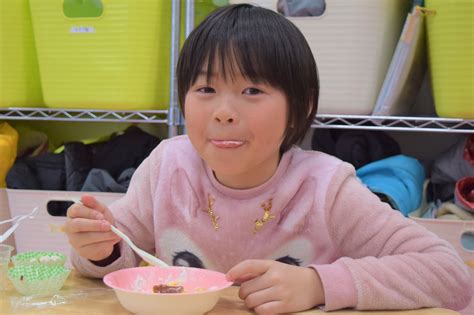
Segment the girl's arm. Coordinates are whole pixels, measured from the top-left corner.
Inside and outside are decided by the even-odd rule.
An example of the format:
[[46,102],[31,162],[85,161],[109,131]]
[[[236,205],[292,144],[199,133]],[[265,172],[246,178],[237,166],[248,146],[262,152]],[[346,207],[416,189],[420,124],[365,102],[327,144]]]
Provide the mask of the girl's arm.
[[[344,180],[339,184],[332,187],[340,187],[333,197],[329,196],[326,205],[326,219],[330,236],[339,252],[341,258],[329,265],[314,266],[320,276],[324,287],[327,311],[350,306],[360,310],[381,309],[414,309],[424,307],[445,307],[459,310],[467,305],[472,295],[472,282],[467,267],[449,244],[413,221],[404,217],[397,211],[393,210],[386,204],[382,202],[353,176],[343,176]],[[340,179],[336,173],[335,182]]]
[[[125,196],[115,202],[109,207],[116,221],[117,228],[122,231],[139,247],[150,253],[154,253],[155,249],[153,226],[153,194],[159,174],[161,152],[160,145],[142,163],[135,172],[131,180],[129,187]],[[73,250],[71,254],[71,260],[74,266],[81,274],[92,277],[102,277],[109,272],[125,268],[138,266],[140,259],[122,240],[115,247],[111,256],[100,262],[92,262],[80,256]]]

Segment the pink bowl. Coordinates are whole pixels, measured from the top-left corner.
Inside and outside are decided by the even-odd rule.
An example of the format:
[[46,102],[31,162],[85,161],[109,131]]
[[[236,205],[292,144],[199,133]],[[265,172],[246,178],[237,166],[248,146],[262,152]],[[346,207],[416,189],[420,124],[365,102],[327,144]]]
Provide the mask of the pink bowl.
[[[151,314],[189,315],[196,314],[202,314],[212,309],[218,301],[219,297],[220,291],[232,285],[232,282],[227,281],[224,274],[219,272],[203,269],[184,267],[171,267],[167,268],[152,266],[154,267],[141,267],[124,269],[113,272],[106,275],[103,280],[106,285],[113,288],[122,306],[131,312],[142,315]],[[184,287],[184,292],[173,294],[153,293],[153,286],[158,284],[176,285],[180,285]]]

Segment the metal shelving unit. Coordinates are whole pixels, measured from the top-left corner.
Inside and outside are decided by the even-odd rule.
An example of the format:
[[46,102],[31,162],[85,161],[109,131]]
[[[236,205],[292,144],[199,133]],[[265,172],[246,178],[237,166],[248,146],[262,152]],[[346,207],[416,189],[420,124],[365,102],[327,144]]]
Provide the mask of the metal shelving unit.
[[[474,120],[467,120],[451,118],[425,117],[378,116],[346,115],[318,115],[311,126],[315,128],[359,129],[374,130],[399,131],[433,132],[454,133],[474,133]],[[168,110],[126,111],[98,110],[31,108],[0,108],[0,120],[32,120],[55,121],[96,122],[118,122],[141,123],[169,123]]]
[[[183,119],[179,109],[176,84],[175,68],[179,54],[180,28],[180,1],[172,1],[171,44],[170,89],[170,101],[168,105],[168,110],[118,110],[120,111],[94,109],[89,110],[83,109],[22,108],[0,108],[0,120],[25,120],[48,121],[93,122],[117,122],[140,123],[160,123],[168,125],[168,138],[180,134],[179,130],[183,125]],[[451,133],[474,133],[474,120],[468,120],[448,118],[428,117],[375,116],[351,115],[331,115],[321,114],[316,117],[311,127],[318,128],[357,129],[395,131],[405,131]],[[194,0],[185,0],[186,19],[185,29],[186,37],[192,31],[194,24]]]
[[[170,98],[167,110],[146,110],[142,111],[132,110],[112,110],[90,109],[69,109],[35,108],[0,108],[0,120],[18,120],[41,121],[57,121],[80,122],[117,122],[140,123],[160,123],[168,125],[168,138],[179,134],[179,128],[182,124],[182,120],[178,103],[177,86],[176,88],[177,81],[175,70],[179,54],[180,28],[180,1],[172,0],[171,17],[171,49],[170,54],[171,58],[170,69]],[[186,0],[186,36],[192,29],[194,6],[194,0]]]

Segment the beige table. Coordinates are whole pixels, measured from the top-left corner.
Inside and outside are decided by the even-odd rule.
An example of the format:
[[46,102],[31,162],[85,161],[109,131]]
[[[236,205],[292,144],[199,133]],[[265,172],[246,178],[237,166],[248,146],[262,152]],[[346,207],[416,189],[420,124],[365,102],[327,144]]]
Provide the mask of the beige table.
[[[4,315],[9,314],[46,314],[51,315],[76,314],[99,315],[111,314],[116,315],[131,314],[120,305],[113,291],[107,288],[101,280],[95,280],[82,277],[73,271],[63,287],[64,292],[74,292],[78,290],[104,289],[97,291],[101,294],[96,294],[83,299],[76,299],[70,303],[50,308],[38,309],[32,309],[24,311],[17,311],[13,312],[10,305],[10,299],[13,297],[22,297],[15,290],[10,283],[6,292],[0,292],[0,314]],[[208,315],[236,315],[255,314],[247,309],[237,295],[238,288],[232,287],[225,290],[216,306]],[[442,309],[424,309],[420,310],[385,312],[370,312],[342,311],[327,313],[318,310],[314,310],[298,313],[307,315],[318,314],[326,314],[349,315],[362,314],[379,315],[383,314],[396,315],[445,315],[460,314],[453,311]]]

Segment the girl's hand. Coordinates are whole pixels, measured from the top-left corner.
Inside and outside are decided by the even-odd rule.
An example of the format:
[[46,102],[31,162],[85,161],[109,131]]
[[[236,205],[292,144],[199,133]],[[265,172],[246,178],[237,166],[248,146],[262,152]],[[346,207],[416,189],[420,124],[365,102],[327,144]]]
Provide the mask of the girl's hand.
[[100,203],[93,197],[89,195],[85,195],[81,198],[82,204],[76,203],[69,207],[67,214],[68,219],[64,225],[64,229],[72,246],[80,256],[93,261],[100,261],[110,256],[113,252],[114,244],[118,243],[120,238],[110,230],[110,226],[115,224],[114,217],[108,208],[104,205]]
[[299,267],[269,260],[246,260],[233,267],[227,274],[227,279],[241,284],[239,292],[239,297],[244,300],[246,306],[252,309],[259,314],[271,314],[295,312],[309,309],[317,305],[325,303],[323,287],[318,273],[313,268]]

